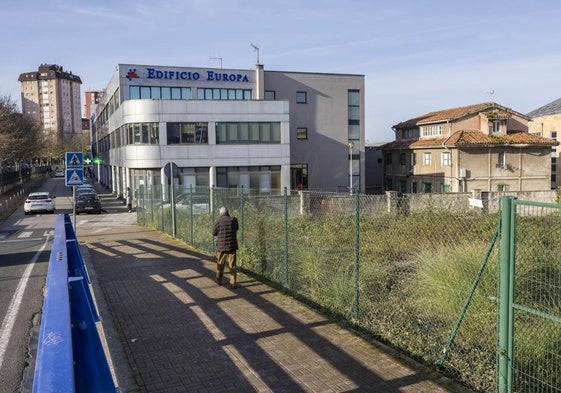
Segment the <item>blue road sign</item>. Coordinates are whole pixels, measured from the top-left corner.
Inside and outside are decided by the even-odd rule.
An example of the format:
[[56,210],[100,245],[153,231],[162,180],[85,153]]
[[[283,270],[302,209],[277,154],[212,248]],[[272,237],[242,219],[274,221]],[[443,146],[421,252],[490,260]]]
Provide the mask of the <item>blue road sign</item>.
[[83,167],[83,153],[81,152],[66,152],[66,168],[79,168]]
[[82,168],[67,168],[66,171],[66,186],[75,186],[82,185],[83,183],[84,173]]

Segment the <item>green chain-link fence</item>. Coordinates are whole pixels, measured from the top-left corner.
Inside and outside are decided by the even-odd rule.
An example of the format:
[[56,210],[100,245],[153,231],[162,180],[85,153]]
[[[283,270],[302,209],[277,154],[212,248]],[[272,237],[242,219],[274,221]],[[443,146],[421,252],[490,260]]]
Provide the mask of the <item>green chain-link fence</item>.
[[[172,234],[204,253],[214,257],[213,238],[211,232],[219,207],[225,204],[240,221],[238,264],[241,268],[281,285],[294,294],[307,300],[375,337],[430,365],[439,367],[458,380],[478,391],[492,392],[497,390],[497,332],[499,247],[494,244],[498,236],[499,214],[477,209],[451,207],[437,200],[427,199],[424,207],[412,209],[407,199],[382,195],[358,195],[303,192],[289,194],[276,190],[265,195],[243,193],[238,190],[198,188],[183,189],[176,187],[173,194],[175,204],[171,204],[171,192],[155,187],[138,191],[138,219],[141,224]],[[559,363],[559,341],[556,342],[551,357]],[[559,389],[559,380],[550,382]]]

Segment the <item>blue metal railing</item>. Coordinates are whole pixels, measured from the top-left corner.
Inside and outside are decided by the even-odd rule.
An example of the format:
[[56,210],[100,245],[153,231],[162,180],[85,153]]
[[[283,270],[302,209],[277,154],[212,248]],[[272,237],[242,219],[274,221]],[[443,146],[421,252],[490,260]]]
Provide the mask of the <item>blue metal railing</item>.
[[89,278],[70,219],[69,214],[59,214],[56,219],[54,236],[47,275],[46,287],[33,384],[33,392],[42,393],[67,392],[85,393],[118,392],[111,374],[108,363],[97,329],[96,323],[99,318],[89,287]]

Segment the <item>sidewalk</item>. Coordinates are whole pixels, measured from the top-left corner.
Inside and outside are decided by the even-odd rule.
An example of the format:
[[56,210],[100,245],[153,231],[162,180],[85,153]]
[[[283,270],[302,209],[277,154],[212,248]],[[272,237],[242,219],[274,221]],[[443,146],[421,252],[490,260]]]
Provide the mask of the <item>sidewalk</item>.
[[405,358],[385,346],[367,341],[291,298],[246,275],[239,274],[239,288],[231,290],[214,282],[214,263],[168,236],[137,226],[135,213],[126,213],[122,202],[108,204],[104,201],[105,214],[96,216],[79,226],[78,235],[90,273],[104,328],[121,392],[390,392],[467,392],[467,390]]

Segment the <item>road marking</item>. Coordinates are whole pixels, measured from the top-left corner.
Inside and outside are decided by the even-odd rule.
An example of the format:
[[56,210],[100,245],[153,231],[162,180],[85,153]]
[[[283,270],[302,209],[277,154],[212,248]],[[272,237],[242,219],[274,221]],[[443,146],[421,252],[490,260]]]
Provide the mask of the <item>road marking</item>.
[[0,370],[2,367],[4,357],[13,329],[17,315],[19,311],[25,290],[31,275],[31,272],[40,255],[45,250],[50,238],[46,238],[41,248],[35,254],[25,270],[19,282],[13,297],[8,308],[6,315],[2,323],[0,331]]
[[16,237],[20,239],[25,239],[30,238],[33,232],[31,231],[24,231],[26,232],[22,232]]

